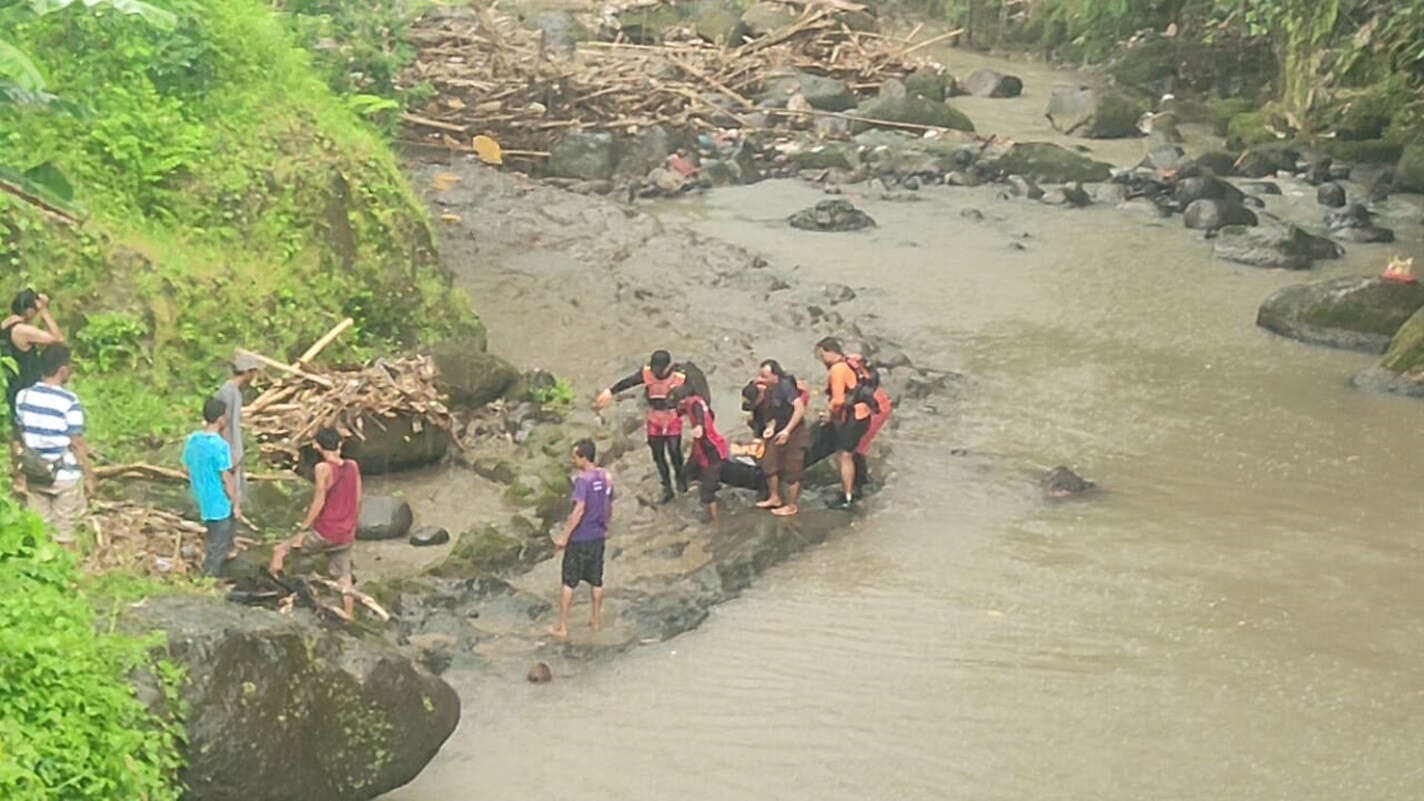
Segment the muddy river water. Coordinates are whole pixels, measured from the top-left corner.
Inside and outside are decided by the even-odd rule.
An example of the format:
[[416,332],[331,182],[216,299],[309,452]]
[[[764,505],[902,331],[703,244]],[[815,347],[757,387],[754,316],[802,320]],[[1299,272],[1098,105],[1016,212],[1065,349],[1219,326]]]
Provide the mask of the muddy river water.
[[[707,799],[1315,799],[1424,797],[1424,556],[1420,528],[1424,405],[1351,390],[1345,380],[1372,357],[1315,349],[1255,329],[1255,307],[1270,292],[1304,276],[1221,264],[1178,217],[1159,223],[1100,207],[1072,211],[994,198],[992,189],[927,188],[918,203],[847,194],[881,223],[868,233],[818,234],[789,230],[784,216],[823,197],[814,187],[783,180],[721,191],[653,209],[666,224],[683,224],[798,267],[801,281],[849,283],[916,360],[965,374],[954,395],[890,436],[892,479],[849,534],[774,570],[695,631],[539,687],[511,683],[469,694],[461,728],[421,778],[389,797],[399,801],[532,798]],[[1019,65],[1032,97],[961,104],[983,130],[1044,138],[1040,114],[1050,74]],[[1400,225],[1397,246],[1356,246],[1309,277],[1376,273],[1392,250],[1422,255],[1419,226]],[[1037,470],[1065,462],[1108,488],[1099,500],[1047,504],[1032,482]],[[1286,182],[1275,208],[1313,207],[1313,190]],[[1096,152],[1121,164],[1141,142],[1108,144]],[[783,356],[810,375],[810,352]]]

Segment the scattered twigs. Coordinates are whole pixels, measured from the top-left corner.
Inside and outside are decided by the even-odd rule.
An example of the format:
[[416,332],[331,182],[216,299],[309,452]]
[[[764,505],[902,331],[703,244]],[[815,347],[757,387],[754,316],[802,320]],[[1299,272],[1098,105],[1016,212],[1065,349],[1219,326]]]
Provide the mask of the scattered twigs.
[[186,575],[200,573],[204,546],[204,527],[199,523],[185,519],[175,513],[132,502],[96,502],[91,503],[89,522],[96,534],[95,548],[85,558],[85,569],[92,574],[120,569],[147,576]]

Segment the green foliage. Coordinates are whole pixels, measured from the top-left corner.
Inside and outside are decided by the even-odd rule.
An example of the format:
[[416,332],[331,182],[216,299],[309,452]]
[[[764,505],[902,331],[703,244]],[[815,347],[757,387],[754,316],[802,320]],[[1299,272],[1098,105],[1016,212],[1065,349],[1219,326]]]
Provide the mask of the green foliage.
[[[0,660],[0,796],[9,801],[53,801],[57,799],[147,799],[151,801],[175,801],[182,795],[176,778],[181,767],[182,711],[176,690],[182,675],[169,663],[149,664],[148,650],[155,644],[114,634],[111,626],[100,626],[88,599],[78,590],[74,555],[53,544],[37,518],[0,496],[0,652],[6,656]],[[141,704],[126,676],[139,668],[153,668],[164,693],[159,716]]]
[[566,379],[561,378],[556,380],[552,385],[535,387],[529,391],[530,399],[544,410],[556,412],[567,410],[571,407],[575,398],[575,391],[571,382]]
[[239,345],[280,358],[292,358],[345,315],[358,323],[323,355],[343,362],[414,347],[472,330],[478,321],[434,260],[428,218],[405,183],[387,145],[360,116],[396,113],[387,97],[336,97],[295,40],[293,19],[258,0],[163,0],[175,19],[167,31],[113,10],[31,17],[5,35],[32,57],[51,92],[86,109],[86,116],[40,113],[0,103],[0,153],[20,170],[67,177],[75,203],[93,211],[85,226],[59,226],[32,206],[0,191],[0,263],[13,287],[29,282],[55,299],[55,312],[74,345],[92,435],[107,458],[121,458],[176,437],[192,426],[198,400],[215,389],[223,377],[222,361]]

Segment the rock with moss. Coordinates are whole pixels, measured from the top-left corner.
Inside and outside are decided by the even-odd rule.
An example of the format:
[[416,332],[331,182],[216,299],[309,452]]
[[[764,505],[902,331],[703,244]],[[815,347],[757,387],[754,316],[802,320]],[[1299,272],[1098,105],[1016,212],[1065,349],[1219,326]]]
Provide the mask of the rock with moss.
[[1106,70],[1119,85],[1156,95],[1163,93],[1169,89],[1177,71],[1176,44],[1173,39],[1152,32],[1139,38],[1119,50],[1116,56],[1107,66]]
[[1236,161],[1236,175],[1248,178],[1261,178],[1273,176],[1280,171],[1294,171],[1299,159],[1299,153],[1288,143],[1253,148],[1242,154]]
[[670,2],[634,6],[617,13],[614,17],[618,30],[631,41],[642,44],[658,44],[667,32],[682,25],[683,19],[678,7]]
[[771,78],[766,82],[764,92],[757,98],[759,102],[775,101],[782,106],[791,95],[799,92],[813,109],[835,112],[845,111],[856,107],[857,99],[844,82],[833,78],[795,72]]
[[833,169],[854,170],[860,166],[859,146],[853,142],[835,141],[828,141],[805,146],[789,154],[789,162],[799,169]]
[[461,701],[449,685],[402,655],[375,641],[356,639],[268,611],[231,604],[211,597],[185,594],[151,598],[124,611],[123,626],[140,631],[162,630],[167,636],[164,656],[187,670],[180,693],[187,706],[185,767],[182,776],[187,798],[197,801],[254,801],[258,799],[303,799],[307,801],[360,801],[375,798],[414,779],[458,724]]
[[1227,127],[1227,141],[1229,146],[1240,149],[1277,142],[1286,138],[1289,128],[1284,118],[1274,112],[1260,111],[1251,111],[1238,114],[1231,119]]
[[[862,104],[857,113],[860,117],[892,123],[904,123],[919,126],[930,126],[971,132],[975,130],[972,121],[964,114],[945,102],[939,102],[908,93],[902,97],[878,97]],[[861,120],[852,122],[851,130],[853,134],[876,128],[892,128],[896,126]]]
[[1404,148],[1397,143],[1381,139],[1352,140],[1328,139],[1317,143],[1318,148],[1338,162],[1349,164],[1394,164],[1402,157]]
[[525,542],[490,523],[474,527],[460,534],[455,545],[445,559],[428,570],[429,575],[444,578],[455,578],[506,572],[519,564]]
[[828,232],[843,231],[852,231],[874,226],[875,222],[869,215],[853,206],[849,201],[837,198],[820,201],[813,207],[799,211],[789,217],[788,222],[791,226],[802,230]]
[[393,416],[365,416],[361,418],[363,437],[349,439],[346,450],[348,456],[359,461],[363,471],[368,474],[381,474],[414,468],[434,463],[443,458],[448,451],[450,436],[446,430],[431,425],[422,418],[408,413],[398,412]]
[[1401,156],[1396,167],[1394,184],[1396,189],[1409,192],[1424,193],[1424,137],[1403,148]]
[[747,36],[753,38],[759,38],[773,33],[794,23],[798,15],[793,6],[777,2],[757,2],[741,15],[741,25]]
[[1246,98],[1233,97],[1212,100],[1208,101],[1208,121],[1211,125],[1215,134],[1219,136],[1226,136],[1231,122],[1238,115],[1252,111],[1259,106]]
[[569,133],[554,146],[549,162],[549,171],[552,176],[585,180],[597,180],[608,179],[613,175],[619,156],[617,144],[612,134],[604,132]]
[[1004,174],[1018,174],[1049,183],[1088,182],[1106,181],[1111,175],[1111,164],[1094,160],[1052,143],[1038,142],[1015,142],[1005,147],[987,152],[978,162],[981,167]]
[[1224,260],[1255,267],[1300,270],[1309,269],[1317,259],[1337,258],[1344,253],[1340,246],[1329,240],[1309,234],[1299,227],[1275,218],[1263,215],[1258,226],[1231,225],[1221,228],[1213,244],[1213,256]]
[[1424,285],[1394,283],[1375,277],[1343,277],[1285,287],[1267,298],[1258,311],[1257,325],[1279,334],[1310,343],[1345,349],[1376,353],[1384,353],[1392,338],[1416,311],[1424,307]]
[[1369,390],[1424,398],[1424,309],[1415,312],[1393,336],[1379,364],[1354,376],[1351,382],[1357,387]]
[[448,394],[452,403],[469,406],[480,406],[504,395],[519,378],[519,371],[506,360],[474,347],[466,340],[455,340],[442,343],[431,348],[431,356],[438,371],[437,388]]
[[957,92],[957,84],[954,76],[940,65],[925,65],[906,76],[903,82],[907,93],[936,101],[944,101],[954,96]]
[[1059,132],[1089,138],[1121,138],[1139,135],[1138,121],[1147,109],[1146,104],[1131,98],[1120,92],[1087,87],[1057,86],[1052,90],[1047,111],[1047,116],[1053,128]]

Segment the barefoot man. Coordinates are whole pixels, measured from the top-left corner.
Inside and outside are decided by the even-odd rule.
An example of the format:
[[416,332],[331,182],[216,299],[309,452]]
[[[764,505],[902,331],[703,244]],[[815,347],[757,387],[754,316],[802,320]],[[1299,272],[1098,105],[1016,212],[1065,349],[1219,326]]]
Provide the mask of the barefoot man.
[[603,577],[604,549],[613,496],[612,480],[608,473],[595,465],[596,447],[591,439],[582,439],[573,448],[573,463],[578,472],[573,481],[574,507],[566,522],[562,536],[554,539],[556,549],[564,551],[562,562],[562,583],[557,622],[548,630],[551,635],[562,639],[568,636],[567,623],[574,592],[582,580],[591,585],[592,607],[590,626],[594,631],[600,630],[602,623]]
[[328,570],[343,589],[343,610],[345,619],[352,620],[354,609],[352,561],[352,551],[361,503],[362,483],[358,462],[342,457],[343,438],[335,429],[328,427],[318,431],[315,437],[315,446],[320,458],[314,468],[315,487],[309,509],[297,533],[291,540],[280,543],[274,548],[268,570],[274,577],[281,572],[288,554],[293,550],[308,554],[325,553],[328,557]]

